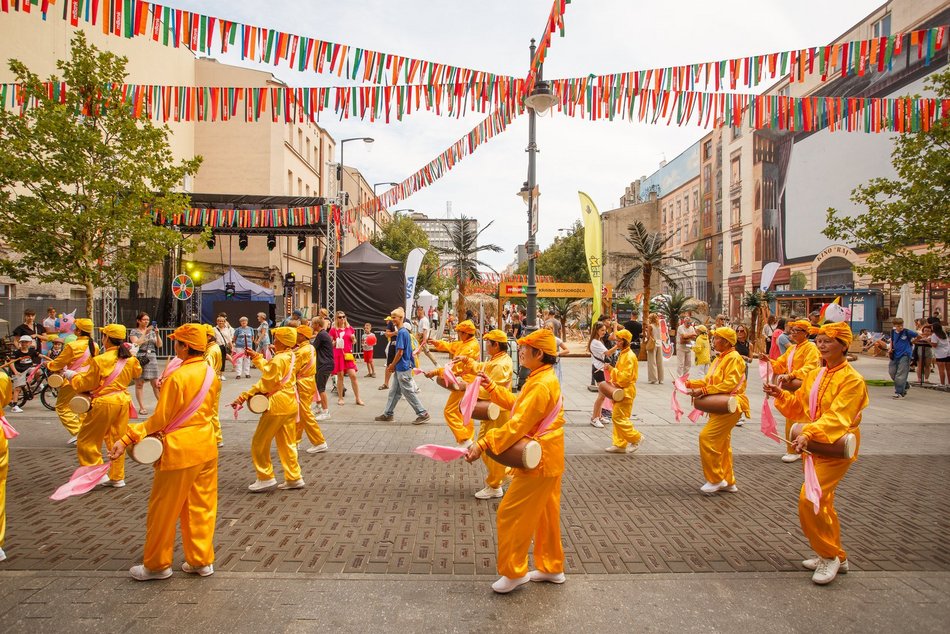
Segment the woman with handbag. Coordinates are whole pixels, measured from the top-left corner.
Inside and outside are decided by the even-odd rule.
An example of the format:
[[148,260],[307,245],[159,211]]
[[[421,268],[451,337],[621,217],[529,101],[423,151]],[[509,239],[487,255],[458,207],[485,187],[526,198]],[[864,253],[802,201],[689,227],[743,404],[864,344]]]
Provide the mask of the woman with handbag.
[[353,350],[356,339],[355,331],[348,323],[345,313],[337,312],[335,326],[329,329],[329,333],[334,342],[334,373],[337,377],[338,405],[343,405],[345,393],[344,382],[344,376],[349,376],[357,405],[366,405],[360,398],[355,358]]
[[135,380],[135,396],[138,406],[138,414],[147,415],[149,411],[145,408],[143,398],[145,381],[150,382],[156,401],[159,397],[160,389],[159,380],[161,372],[157,359],[157,352],[162,346],[162,339],[156,327],[150,325],[150,316],[143,312],[136,316],[136,327],[129,332],[129,341],[134,347],[136,357],[142,369],[141,376]]
[[646,339],[644,345],[647,355],[648,381],[651,384],[663,384],[663,357],[660,342],[662,336],[659,321],[659,316],[655,313],[651,313],[648,320],[648,326],[645,331]]

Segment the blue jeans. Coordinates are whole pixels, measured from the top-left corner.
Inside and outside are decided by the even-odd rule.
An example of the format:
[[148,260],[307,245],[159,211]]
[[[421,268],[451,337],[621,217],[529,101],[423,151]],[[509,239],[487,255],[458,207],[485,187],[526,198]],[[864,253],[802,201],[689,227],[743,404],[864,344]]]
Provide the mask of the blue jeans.
[[908,387],[907,379],[909,371],[910,356],[903,356],[889,360],[889,374],[894,382],[895,393],[901,395],[906,395]]
[[412,388],[412,373],[410,369],[406,371],[396,371],[393,376],[394,380],[390,390],[388,399],[384,415],[389,416],[393,415],[395,407],[401,396],[405,396],[406,400],[418,416],[424,415],[426,410],[421,403],[417,395]]

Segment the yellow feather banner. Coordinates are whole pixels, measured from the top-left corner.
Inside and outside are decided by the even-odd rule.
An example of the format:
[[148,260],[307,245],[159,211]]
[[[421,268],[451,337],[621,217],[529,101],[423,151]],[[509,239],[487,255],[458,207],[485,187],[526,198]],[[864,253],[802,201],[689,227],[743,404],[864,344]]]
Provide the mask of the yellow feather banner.
[[578,191],[585,231],[585,251],[588,269],[593,289],[593,304],[592,323],[598,320],[602,310],[602,279],[603,273],[602,250],[602,226],[600,214],[595,204],[587,194]]

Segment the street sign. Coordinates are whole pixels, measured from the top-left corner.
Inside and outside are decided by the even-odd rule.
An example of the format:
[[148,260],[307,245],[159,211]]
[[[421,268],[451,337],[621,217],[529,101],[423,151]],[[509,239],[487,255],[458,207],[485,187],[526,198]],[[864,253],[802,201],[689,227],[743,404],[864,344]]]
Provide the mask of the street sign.
[[[553,298],[584,298],[593,296],[593,286],[589,283],[573,283],[541,282],[536,284],[538,297]],[[499,297],[525,297],[525,285],[521,284],[501,283],[499,287]],[[607,287],[609,293],[610,287]]]
[[194,283],[191,277],[185,274],[177,275],[172,282],[172,293],[176,300],[183,301],[190,299],[194,292]]

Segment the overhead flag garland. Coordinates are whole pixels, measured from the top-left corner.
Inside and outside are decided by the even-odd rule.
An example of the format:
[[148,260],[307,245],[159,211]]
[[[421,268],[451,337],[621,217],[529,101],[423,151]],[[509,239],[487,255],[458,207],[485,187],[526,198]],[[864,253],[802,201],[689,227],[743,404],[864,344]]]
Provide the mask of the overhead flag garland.
[[157,224],[167,224],[179,226],[209,226],[213,228],[246,229],[255,228],[290,228],[311,226],[326,222],[326,213],[333,213],[335,221],[339,221],[340,207],[333,205],[266,209],[202,208],[192,208],[185,212],[168,216],[157,210],[152,216]]

